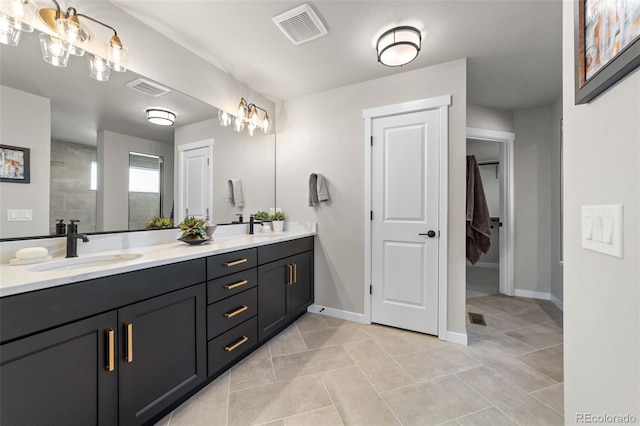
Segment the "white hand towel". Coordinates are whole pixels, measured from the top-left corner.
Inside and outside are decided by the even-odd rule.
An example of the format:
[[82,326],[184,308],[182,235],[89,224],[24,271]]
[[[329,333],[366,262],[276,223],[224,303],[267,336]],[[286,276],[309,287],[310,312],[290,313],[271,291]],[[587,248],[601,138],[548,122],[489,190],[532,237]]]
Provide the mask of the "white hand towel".
[[330,198],[327,185],[324,176],[320,174],[317,174],[317,199],[321,202],[325,202],[329,200]]
[[228,198],[232,205],[238,208],[244,208],[244,201],[243,194],[242,183],[240,179],[228,179],[229,190],[229,194]]

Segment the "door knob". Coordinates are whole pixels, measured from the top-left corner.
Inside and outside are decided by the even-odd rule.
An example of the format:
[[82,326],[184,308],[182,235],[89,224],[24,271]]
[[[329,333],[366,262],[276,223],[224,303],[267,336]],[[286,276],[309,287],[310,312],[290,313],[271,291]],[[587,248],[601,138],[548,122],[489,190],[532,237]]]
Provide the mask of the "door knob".
[[418,235],[423,236],[428,236],[430,238],[434,238],[436,236],[436,232],[432,230],[430,230],[426,233],[421,233]]

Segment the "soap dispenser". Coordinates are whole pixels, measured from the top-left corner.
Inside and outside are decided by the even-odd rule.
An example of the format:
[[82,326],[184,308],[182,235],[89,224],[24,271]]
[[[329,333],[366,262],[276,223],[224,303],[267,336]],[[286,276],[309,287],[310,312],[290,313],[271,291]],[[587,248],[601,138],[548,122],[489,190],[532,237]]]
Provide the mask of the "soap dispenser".
[[60,222],[56,224],[56,228],[55,235],[66,235],[66,229],[67,225],[64,223],[64,219],[56,219],[55,220]]

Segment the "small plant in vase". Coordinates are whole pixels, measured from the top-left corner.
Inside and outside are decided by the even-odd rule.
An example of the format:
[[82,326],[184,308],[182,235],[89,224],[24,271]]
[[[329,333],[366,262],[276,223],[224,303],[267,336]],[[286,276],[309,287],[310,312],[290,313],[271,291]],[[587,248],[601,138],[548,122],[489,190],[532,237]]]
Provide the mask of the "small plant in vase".
[[257,211],[253,216],[256,221],[267,222],[271,220],[271,218],[268,212],[264,211]]
[[272,215],[271,216],[273,231],[276,232],[282,232],[284,228],[284,221],[286,217],[285,213],[283,212],[277,212]]
[[154,216],[150,222],[146,224],[145,228],[148,229],[167,228],[171,228],[174,226],[173,221],[169,218],[165,218],[157,216]]
[[205,225],[205,221],[194,217],[187,217],[178,225],[182,233],[180,240],[192,244],[205,241],[209,239],[206,232]]

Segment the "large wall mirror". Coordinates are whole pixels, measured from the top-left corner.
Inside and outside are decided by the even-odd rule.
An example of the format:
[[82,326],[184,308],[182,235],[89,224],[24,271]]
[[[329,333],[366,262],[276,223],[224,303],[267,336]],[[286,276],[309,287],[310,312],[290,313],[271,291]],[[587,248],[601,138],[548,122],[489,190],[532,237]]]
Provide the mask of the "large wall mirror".
[[[151,81],[130,71],[123,73],[111,72],[109,82],[99,82],[90,78],[87,57],[71,57],[66,68],[56,68],[46,63],[41,56],[37,32],[23,34],[19,46],[0,45],[0,90],[1,114],[0,145],[30,148],[31,183],[0,183],[0,239],[49,235],[55,233],[55,219],[80,220],[79,231],[88,233],[138,230],[156,213],[168,218],[177,207],[174,165],[177,160],[177,146],[194,142],[213,141],[213,154],[211,160],[212,220],[218,223],[231,223],[242,213],[245,217],[258,210],[266,210],[275,205],[275,134],[236,133],[229,127],[219,127],[216,108],[165,86],[169,91],[159,96],[147,93],[161,91],[162,82]],[[148,123],[145,111],[153,106],[176,112],[175,126],[160,126]],[[228,181],[232,179],[240,179],[244,185],[245,203],[243,208],[234,207],[228,200]],[[12,213],[31,212],[32,220],[9,220]],[[138,91],[130,87],[136,80]]]

